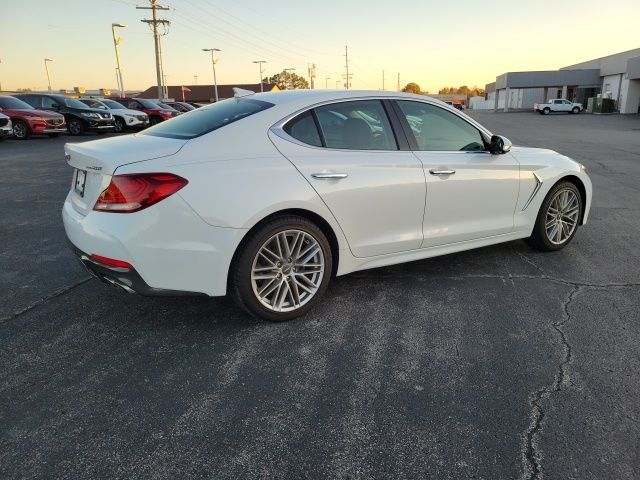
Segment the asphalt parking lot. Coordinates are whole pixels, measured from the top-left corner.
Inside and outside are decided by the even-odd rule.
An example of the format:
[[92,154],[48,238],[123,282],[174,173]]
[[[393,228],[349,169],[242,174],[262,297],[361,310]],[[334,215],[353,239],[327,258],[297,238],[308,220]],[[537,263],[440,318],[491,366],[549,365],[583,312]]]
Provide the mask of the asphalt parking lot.
[[65,138],[0,142],[0,478],[206,478],[497,479],[528,478],[568,479],[640,478],[640,116],[555,115],[472,113],[473,117],[517,144],[553,148],[586,164],[594,184],[594,198],[589,222],[563,252],[536,253],[522,241],[335,278],[321,306],[303,319],[283,324],[264,323],[245,316],[228,299],[148,298],[126,295],[89,277],[67,248],[59,212],[72,176],[62,157]]

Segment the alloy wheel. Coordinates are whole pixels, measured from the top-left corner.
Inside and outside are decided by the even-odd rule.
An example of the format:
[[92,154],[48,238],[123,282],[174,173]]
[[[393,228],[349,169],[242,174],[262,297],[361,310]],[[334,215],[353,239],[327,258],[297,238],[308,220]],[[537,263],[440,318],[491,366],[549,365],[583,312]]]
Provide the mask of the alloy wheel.
[[18,139],[24,139],[28,136],[28,132],[27,128],[25,124],[19,121],[14,123],[13,128],[13,132],[14,136]]
[[575,192],[570,189],[566,188],[558,191],[549,204],[546,215],[545,224],[545,229],[548,240],[555,245],[560,245],[564,243],[571,237],[577,226],[580,209],[580,202]]
[[322,249],[318,241],[310,234],[301,230],[284,230],[270,237],[259,249],[254,259],[251,271],[251,283],[254,294],[260,303],[269,309],[278,312],[288,312],[298,309],[310,301],[318,291],[325,273],[325,261]]

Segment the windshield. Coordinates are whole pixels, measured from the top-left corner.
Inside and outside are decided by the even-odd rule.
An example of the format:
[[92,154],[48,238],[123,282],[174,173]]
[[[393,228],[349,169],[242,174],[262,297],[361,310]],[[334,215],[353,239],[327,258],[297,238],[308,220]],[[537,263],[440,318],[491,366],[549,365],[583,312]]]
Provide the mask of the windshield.
[[152,109],[156,109],[159,108],[157,104],[152,101],[147,99],[135,98],[135,100],[139,102],[144,108]]
[[158,124],[145,130],[140,134],[179,139],[189,139],[197,137],[254,114],[272,107],[272,103],[251,99],[238,99],[232,98],[184,114]]
[[72,108],[83,109],[88,109],[87,105],[86,105],[80,101],[72,98],[61,96],[57,97],[56,96],[56,100],[68,107]]
[[164,109],[173,111],[175,110],[177,110],[172,107],[164,103],[158,101],[156,102],[155,102],[158,106]]
[[104,99],[100,101],[110,109],[125,109],[126,107],[119,103],[115,101],[107,99]]
[[30,110],[35,108],[23,101],[13,97],[5,96],[7,97],[0,97],[0,108],[7,109],[28,109]]

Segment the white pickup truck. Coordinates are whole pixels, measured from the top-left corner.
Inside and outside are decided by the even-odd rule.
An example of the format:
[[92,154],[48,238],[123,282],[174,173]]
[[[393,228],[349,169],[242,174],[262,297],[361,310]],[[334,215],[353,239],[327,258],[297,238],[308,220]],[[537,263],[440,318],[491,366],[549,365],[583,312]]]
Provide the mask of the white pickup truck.
[[573,103],[566,99],[553,99],[545,103],[534,103],[534,110],[541,114],[547,115],[553,112],[564,112],[569,113],[576,114],[580,113],[583,109],[583,105],[580,103]]

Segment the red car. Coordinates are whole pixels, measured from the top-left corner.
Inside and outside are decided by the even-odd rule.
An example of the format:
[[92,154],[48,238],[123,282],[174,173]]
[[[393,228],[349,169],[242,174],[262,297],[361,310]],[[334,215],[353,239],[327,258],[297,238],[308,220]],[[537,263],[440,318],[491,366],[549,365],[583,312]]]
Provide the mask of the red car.
[[58,136],[61,133],[66,133],[66,125],[64,116],[58,113],[47,111],[34,109],[32,106],[21,100],[10,96],[0,96],[0,112],[10,117],[13,124],[13,134],[16,139],[25,139],[34,134],[46,134],[52,137]]
[[113,97],[110,99],[114,100],[129,109],[142,111],[147,114],[151,125],[154,125],[178,115],[181,113],[174,110],[165,109],[149,99],[135,98],[116,98]]

